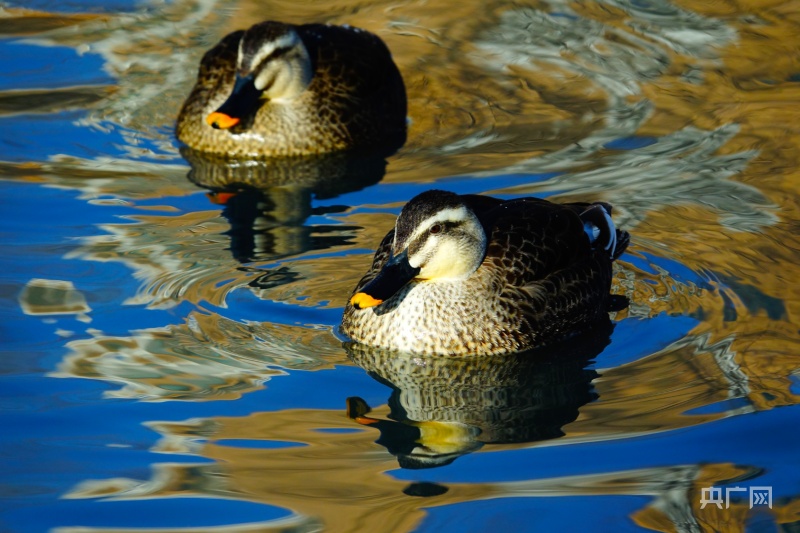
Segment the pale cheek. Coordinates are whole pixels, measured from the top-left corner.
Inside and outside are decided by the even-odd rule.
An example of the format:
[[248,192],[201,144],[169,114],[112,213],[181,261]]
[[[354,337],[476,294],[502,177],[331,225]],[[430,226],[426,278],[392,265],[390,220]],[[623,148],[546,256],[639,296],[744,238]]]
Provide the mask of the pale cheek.
[[445,241],[437,243],[438,248],[427,263],[420,273],[421,276],[429,279],[440,278],[461,277],[466,269],[466,263],[462,251],[452,242]]
[[266,86],[274,85],[273,76],[271,69],[265,69],[255,78],[254,83],[255,87],[262,92]]

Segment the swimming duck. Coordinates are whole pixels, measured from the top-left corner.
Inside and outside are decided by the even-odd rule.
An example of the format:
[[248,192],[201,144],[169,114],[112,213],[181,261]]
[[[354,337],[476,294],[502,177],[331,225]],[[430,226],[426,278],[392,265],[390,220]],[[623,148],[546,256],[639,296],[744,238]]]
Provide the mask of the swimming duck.
[[274,157],[318,154],[364,147],[402,144],[405,139],[407,103],[403,81],[387,47],[376,35],[354,27],[317,24],[297,25],[266,21],[228,35],[202,57],[196,84],[180,110],[175,133],[179,140],[195,150],[235,157]]
[[612,261],[619,257],[629,244],[629,233],[616,229],[611,217],[611,206],[603,202],[558,204],[534,197],[505,200],[479,195],[462,195],[432,189],[413,198],[403,208],[393,229],[386,235],[376,251],[371,268],[360,281],[345,308],[341,328],[343,333],[358,343],[412,353],[446,355],[484,355],[516,352],[570,336],[604,318],[620,298],[610,296]]

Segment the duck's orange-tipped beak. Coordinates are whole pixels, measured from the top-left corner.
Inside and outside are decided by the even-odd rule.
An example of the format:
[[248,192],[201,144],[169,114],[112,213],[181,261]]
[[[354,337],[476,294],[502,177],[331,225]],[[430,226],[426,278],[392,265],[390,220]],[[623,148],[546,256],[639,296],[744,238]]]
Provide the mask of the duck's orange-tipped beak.
[[237,193],[229,192],[210,192],[206,194],[207,198],[214,204],[219,205],[226,205],[229,200],[237,195]]
[[405,285],[421,272],[419,267],[412,267],[408,260],[407,249],[399,253],[392,255],[373,279],[365,285],[351,298],[350,302],[357,310],[376,306],[389,299],[394,295]]
[[375,298],[366,293],[362,292],[358,292],[351,298],[350,303],[358,309],[362,309],[379,305],[383,300]]
[[370,425],[378,423],[380,420],[365,415],[371,411],[369,406],[361,397],[350,397],[346,399],[346,408],[347,416],[362,425]]
[[221,112],[217,111],[207,115],[206,120],[207,124],[216,129],[228,129],[239,123],[241,119],[233,117]]

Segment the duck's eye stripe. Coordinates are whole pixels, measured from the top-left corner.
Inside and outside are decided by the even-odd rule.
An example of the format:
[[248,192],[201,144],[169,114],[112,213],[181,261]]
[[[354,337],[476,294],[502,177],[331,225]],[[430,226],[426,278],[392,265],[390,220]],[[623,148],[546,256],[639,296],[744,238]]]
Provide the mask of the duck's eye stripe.
[[[430,232],[435,234],[440,232],[443,230],[452,230],[458,227],[462,226],[462,222],[458,221],[445,221],[433,225],[430,229]],[[435,230],[434,232],[434,228],[438,228]]]
[[[282,47],[278,47],[274,49],[267,55],[260,59],[256,58],[255,54],[250,56],[249,60],[250,68],[259,70],[264,68],[269,62],[286,54],[293,48],[284,46]],[[258,64],[253,64],[254,61],[258,61]]]
[[263,61],[264,62],[274,59],[286,54],[293,48],[289,47],[283,46],[285,47],[280,47],[276,48],[269,54],[266,57]]

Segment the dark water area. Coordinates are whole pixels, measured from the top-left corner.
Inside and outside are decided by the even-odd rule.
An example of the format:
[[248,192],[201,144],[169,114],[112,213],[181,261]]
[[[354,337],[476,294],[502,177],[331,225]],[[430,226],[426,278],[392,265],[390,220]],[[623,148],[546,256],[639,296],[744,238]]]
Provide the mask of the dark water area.
[[[800,9],[792,2],[481,2],[213,2],[35,2],[0,3],[0,233],[5,250],[0,259],[0,532],[234,531],[795,531],[800,525],[800,410],[800,272],[798,147],[800,139]],[[615,206],[615,222],[633,235],[630,247],[617,263],[612,289],[632,302],[603,327],[551,349],[506,357],[452,358],[395,355],[344,344],[337,330],[346,300],[406,200],[431,187],[508,198],[529,195],[560,201],[607,201]],[[353,162],[330,157],[310,165],[233,166],[182,150],[171,131],[202,54],[226,33],[268,18],[300,23],[320,21],[366,28],[385,40],[405,80],[409,103],[409,138],[398,152]]]

